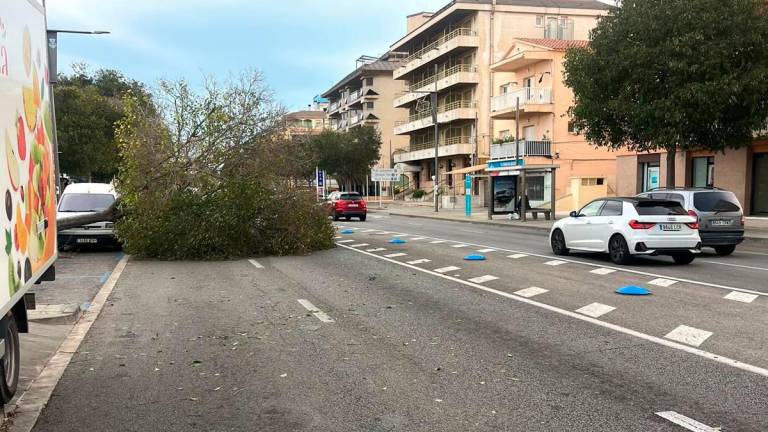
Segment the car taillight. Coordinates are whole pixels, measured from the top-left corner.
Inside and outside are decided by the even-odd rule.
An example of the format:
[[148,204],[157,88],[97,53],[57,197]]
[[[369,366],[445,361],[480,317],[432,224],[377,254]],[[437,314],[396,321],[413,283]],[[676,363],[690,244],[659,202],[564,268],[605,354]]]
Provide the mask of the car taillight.
[[695,211],[691,210],[689,210],[688,213],[688,215],[693,217],[697,219],[698,221],[698,215]]
[[745,226],[746,222],[746,218],[743,214],[741,217],[741,226]]
[[699,228],[699,223],[697,222],[694,222],[690,223],[685,224],[691,229],[698,230]]
[[629,222],[629,226],[633,229],[639,230],[644,229],[649,229],[655,226],[657,224],[653,223],[639,222],[636,220],[632,220]]

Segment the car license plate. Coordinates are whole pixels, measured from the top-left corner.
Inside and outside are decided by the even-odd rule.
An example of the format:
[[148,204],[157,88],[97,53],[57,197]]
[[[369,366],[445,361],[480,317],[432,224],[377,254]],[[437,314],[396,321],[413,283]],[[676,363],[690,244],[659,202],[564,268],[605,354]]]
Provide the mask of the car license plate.
[[359,206],[356,204],[349,204],[349,207],[352,208],[356,208]]
[[732,220],[724,219],[722,220],[711,220],[710,223],[711,226],[728,226],[732,224]]
[[659,228],[663,231],[679,231],[683,228],[681,224],[661,224]]
[[76,241],[76,243],[85,244],[93,244],[97,243],[97,239],[95,238],[78,238]]

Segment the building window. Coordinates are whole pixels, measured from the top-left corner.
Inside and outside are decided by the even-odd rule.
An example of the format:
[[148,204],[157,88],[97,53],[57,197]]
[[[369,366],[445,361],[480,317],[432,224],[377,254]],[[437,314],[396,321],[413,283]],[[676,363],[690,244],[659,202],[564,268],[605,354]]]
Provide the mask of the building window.
[[544,16],[542,15],[537,15],[536,18],[536,27],[543,27],[544,25]]
[[582,186],[600,186],[604,185],[604,178],[582,178],[581,181]]
[[650,163],[641,163],[641,170],[643,178],[642,188],[641,192],[645,192],[650,190],[660,188],[660,167],[658,163],[648,162]]
[[527,193],[529,201],[544,201],[544,194],[545,180],[544,176],[539,176],[537,177],[527,177],[526,180]]
[[366,102],[364,108],[370,110],[374,109],[374,102]]
[[691,187],[713,187],[714,183],[714,157],[710,156],[708,157],[696,157],[692,158],[692,170]]
[[499,136],[502,140],[506,140],[510,138],[510,130],[502,130],[501,132],[500,130]]
[[373,86],[374,80],[374,78],[373,77],[369,77],[364,79],[364,85],[367,86]]
[[568,131],[569,133],[577,135],[581,133],[581,128],[573,121],[569,121],[568,124]]

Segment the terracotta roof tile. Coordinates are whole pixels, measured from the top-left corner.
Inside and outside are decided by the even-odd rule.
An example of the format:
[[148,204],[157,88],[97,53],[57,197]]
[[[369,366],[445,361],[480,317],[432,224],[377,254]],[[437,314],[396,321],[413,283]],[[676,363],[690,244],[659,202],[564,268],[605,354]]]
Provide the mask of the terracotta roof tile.
[[583,48],[588,46],[589,41],[585,40],[564,40],[548,39],[526,38],[516,38],[520,41],[552,49],[558,51],[564,51],[570,48]]

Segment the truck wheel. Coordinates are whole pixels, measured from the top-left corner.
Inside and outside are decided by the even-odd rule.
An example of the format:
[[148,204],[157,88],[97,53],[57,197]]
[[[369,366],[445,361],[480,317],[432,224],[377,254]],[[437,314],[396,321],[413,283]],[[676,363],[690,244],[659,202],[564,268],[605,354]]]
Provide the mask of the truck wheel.
[[12,313],[9,312],[3,319],[0,328],[3,332],[1,336],[5,344],[5,351],[0,364],[0,402],[4,405],[10,402],[16,392],[18,383],[20,357],[18,327]]

